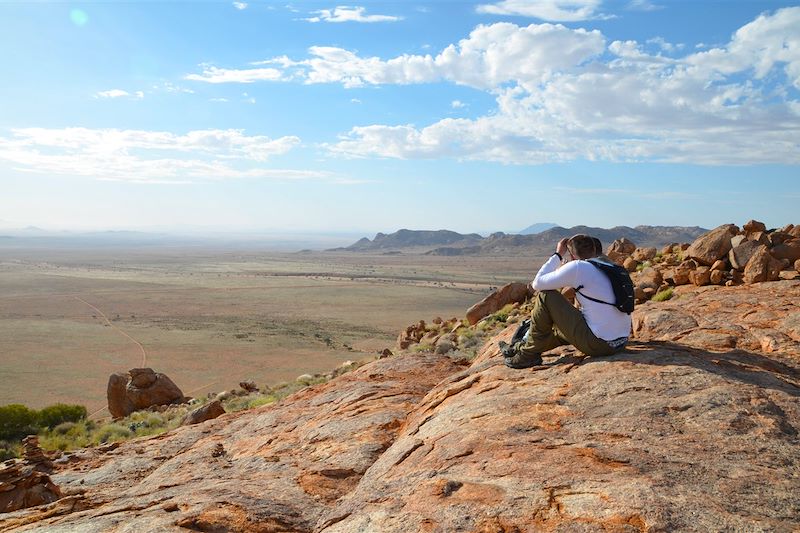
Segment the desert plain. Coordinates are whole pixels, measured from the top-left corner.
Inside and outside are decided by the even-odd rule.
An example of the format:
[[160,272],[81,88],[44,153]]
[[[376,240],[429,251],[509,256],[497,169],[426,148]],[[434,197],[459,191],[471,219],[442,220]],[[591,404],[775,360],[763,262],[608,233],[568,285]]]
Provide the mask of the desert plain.
[[529,280],[543,257],[432,257],[411,251],[397,254],[307,251],[295,253],[207,246],[52,248],[0,248],[0,405],[19,402],[35,409],[58,402],[84,404],[94,417],[106,417],[106,386],[109,374],[147,365],[168,375],[191,397],[233,388],[245,378],[264,386],[294,379],[300,374],[328,371],[348,360],[364,359],[393,346],[399,330],[421,319],[463,317],[466,309],[502,283]]

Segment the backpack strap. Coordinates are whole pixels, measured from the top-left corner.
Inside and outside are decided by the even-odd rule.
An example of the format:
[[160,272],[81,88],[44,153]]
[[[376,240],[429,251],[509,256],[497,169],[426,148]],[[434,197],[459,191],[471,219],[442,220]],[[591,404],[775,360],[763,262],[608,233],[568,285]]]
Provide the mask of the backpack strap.
[[[598,299],[592,297],[580,292],[584,287],[584,285],[580,285],[574,290],[579,294],[585,298],[592,301],[612,306],[612,307],[616,307],[615,303],[611,303]],[[596,268],[600,269],[596,262],[590,259],[585,261],[591,264]]]
[[594,298],[585,294],[579,291],[583,288],[583,285],[581,285],[575,289],[576,293],[580,294],[582,296],[587,299],[595,302],[613,306],[616,307],[615,304],[610,303],[605,301]]

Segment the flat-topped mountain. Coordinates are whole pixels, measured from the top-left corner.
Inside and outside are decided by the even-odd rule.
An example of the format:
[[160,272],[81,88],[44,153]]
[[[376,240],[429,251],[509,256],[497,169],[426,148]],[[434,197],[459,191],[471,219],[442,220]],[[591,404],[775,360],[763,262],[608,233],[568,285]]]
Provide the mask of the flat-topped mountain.
[[556,226],[535,234],[508,234],[501,232],[494,233],[485,238],[477,234],[462,234],[447,230],[432,231],[403,229],[391,234],[378,233],[373,240],[363,238],[349,247],[335,249],[339,251],[366,252],[413,249],[434,255],[489,255],[509,253],[542,253],[551,249],[560,239],[579,233],[585,233],[597,237],[606,245],[615,240],[624,237],[642,246],[651,246],[660,247],[671,243],[692,241],[708,230],[695,226],[691,227],[669,226],[641,226],[632,227],[620,226],[609,229],[585,226],[578,226],[567,228]]

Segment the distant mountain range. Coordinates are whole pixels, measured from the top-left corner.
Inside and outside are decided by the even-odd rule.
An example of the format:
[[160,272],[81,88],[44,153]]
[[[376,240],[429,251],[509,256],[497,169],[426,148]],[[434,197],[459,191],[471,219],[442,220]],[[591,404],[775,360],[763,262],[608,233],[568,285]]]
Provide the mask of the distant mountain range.
[[374,239],[363,238],[352,245],[341,249],[351,251],[372,251],[395,250],[404,248],[427,247],[437,247],[446,245],[465,246],[476,245],[482,241],[483,237],[478,234],[461,234],[453,231],[445,230],[434,231],[402,229],[392,234],[377,233]]
[[554,223],[544,222],[546,223],[536,223],[518,232],[519,234],[524,235],[538,234],[549,229],[559,226]]
[[430,231],[422,231],[403,229],[391,234],[378,233],[374,239],[363,238],[352,245],[344,248],[337,248],[332,251],[373,252],[414,252],[432,255],[499,255],[511,253],[541,253],[553,248],[560,239],[580,233],[588,234],[599,238],[605,247],[618,238],[625,237],[639,246],[652,246],[659,247],[671,243],[691,242],[708,230],[696,226],[690,227],[668,226],[638,226],[634,227],[620,226],[608,229],[584,226],[577,226],[570,228],[555,226],[535,234],[507,234],[499,231],[485,238],[477,234],[462,234],[448,230]]

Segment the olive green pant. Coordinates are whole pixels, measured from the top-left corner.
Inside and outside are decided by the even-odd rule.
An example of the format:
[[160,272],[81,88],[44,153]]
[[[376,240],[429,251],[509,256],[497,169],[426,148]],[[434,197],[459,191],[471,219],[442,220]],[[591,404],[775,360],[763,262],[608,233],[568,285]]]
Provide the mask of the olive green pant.
[[538,292],[531,316],[531,324],[527,340],[519,349],[525,355],[541,354],[562,345],[573,345],[584,354],[592,356],[604,356],[613,354],[617,351],[609,346],[607,342],[595,336],[587,324],[585,319],[581,312],[571,304],[566,299],[560,292],[553,290],[547,290]]

